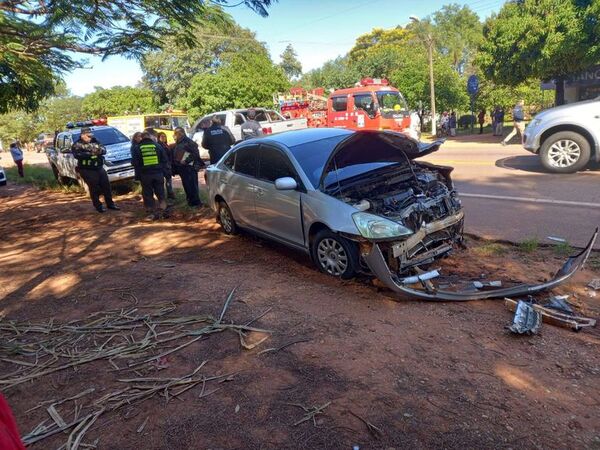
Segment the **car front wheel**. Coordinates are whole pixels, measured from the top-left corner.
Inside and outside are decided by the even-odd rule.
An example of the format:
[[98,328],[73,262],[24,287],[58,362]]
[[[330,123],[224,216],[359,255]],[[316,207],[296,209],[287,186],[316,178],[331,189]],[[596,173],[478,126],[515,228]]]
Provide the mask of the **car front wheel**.
[[549,171],[559,173],[573,173],[585,168],[590,159],[590,145],[585,137],[575,132],[567,131],[556,133],[547,138],[542,145],[540,152],[541,161],[543,166]]
[[224,201],[220,201],[218,208],[218,219],[221,226],[226,234],[237,234],[237,225],[234,219],[230,209]]
[[313,260],[319,269],[321,271],[332,276],[344,279],[352,278],[357,273],[358,261],[358,249],[356,244],[328,230],[324,229],[317,233],[311,244],[311,252]]

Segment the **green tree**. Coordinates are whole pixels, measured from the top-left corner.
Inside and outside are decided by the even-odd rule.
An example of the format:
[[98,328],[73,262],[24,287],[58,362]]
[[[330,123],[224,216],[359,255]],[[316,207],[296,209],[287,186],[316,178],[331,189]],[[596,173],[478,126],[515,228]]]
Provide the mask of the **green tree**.
[[461,74],[469,69],[475,55],[477,48],[483,39],[483,25],[475,12],[465,5],[461,6],[457,4],[444,5],[440,10],[432,14],[434,41],[439,52],[444,55],[448,56],[455,70]]
[[564,104],[564,80],[571,75],[587,68],[600,60],[600,0],[520,0],[506,3],[497,15],[493,15],[484,25],[484,40],[480,47],[477,61],[485,76],[495,83],[515,86],[531,78],[544,79],[553,79],[557,81],[556,104]]
[[326,62],[320,67],[305,73],[301,80],[300,84],[304,87],[308,89],[323,87],[327,89],[337,89],[350,87],[360,80],[360,75],[356,69],[348,64],[348,57],[340,57]]
[[256,53],[269,55],[264,45],[257,41],[254,33],[235,24],[230,16],[216,10],[215,15],[208,17],[206,21],[194,28],[194,33],[198,41],[191,46],[186,44],[182,36],[169,36],[165,38],[162,49],[146,53],[141,60],[141,67],[144,73],[143,84],[154,92],[158,103],[162,105],[166,104],[180,106],[184,100],[193,77],[200,73],[214,73],[224,64],[237,54],[244,53]]
[[158,107],[155,102],[153,92],[146,88],[117,86],[109,89],[96,88],[95,92],[87,95],[83,98],[82,107],[82,111],[85,116],[92,118],[114,115],[138,114],[157,112]]
[[284,91],[289,88],[289,82],[283,71],[272,62],[268,56],[260,53],[237,54],[215,73],[202,73],[193,77],[184,106],[191,118],[196,118],[211,112],[235,108],[256,107],[262,106],[267,107],[273,105],[273,93]]
[[302,66],[300,62],[297,57],[297,55],[291,44],[288,44],[283,52],[280,56],[281,60],[280,66],[286,75],[290,80],[294,78],[302,75]]
[[[117,54],[139,59],[148,49],[161,47],[162,41],[167,36],[178,35],[183,42],[191,46],[196,40],[193,27],[215,13],[209,2],[194,0],[115,0],[111,1],[83,0],[12,0],[0,2],[0,113],[13,109],[35,110],[41,100],[53,94],[56,80],[66,72],[85,64],[75,54],[91,54],[106,57]],[[273,0],[241,0],[244,4],[262,15],[267,15],[267,8]],[[229,0],[215,0],[213,3],[228,6]]]
[[390,29],[375,28],[370,32],[362,35],[357,38],[355,44],[348,54],[349,59],[351,63],[355,63],[364,59],[368,56],[369,51],[374,48],[381,47],[391,49],[389,48],[400,47],[407,43],[411,36],[409,32],[398,25],[397,27]]

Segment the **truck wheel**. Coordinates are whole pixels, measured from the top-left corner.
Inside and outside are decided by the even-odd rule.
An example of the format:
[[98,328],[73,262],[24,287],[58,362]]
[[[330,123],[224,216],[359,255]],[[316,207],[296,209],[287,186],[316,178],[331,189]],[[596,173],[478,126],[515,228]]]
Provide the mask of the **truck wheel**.
[[586,138],[575,132],[565,131],[556,133],[547,138],[543,143],[540,150],[540,155],[542,164],[547,170],[557,173],[574,173],[584,168],[589,163],[591,152],[590,145]]
[[218,220],[224,232],[228,234],[232,235],[237,233],[237,225],[234,219],[230,209],[224,201],[220,201],[218,205]]
[[82,189],[84,190],[86,195],[90,195],[90,191],[88,186],[83,179],[78,173],[76,178],[77,182]]
[[311,253],[313,260],[321,272],[343,279],[349,279],[356,275],[359,262],[358,250],[356,244],[334,233],[327,229],[323,229],[317,233],[311,244]]
[[59,171],[58,170],[54,164],[52,164],[51,167],[53,174],[58,184],[63,185],[67,185],[69,182],[67,178],[60,175]]

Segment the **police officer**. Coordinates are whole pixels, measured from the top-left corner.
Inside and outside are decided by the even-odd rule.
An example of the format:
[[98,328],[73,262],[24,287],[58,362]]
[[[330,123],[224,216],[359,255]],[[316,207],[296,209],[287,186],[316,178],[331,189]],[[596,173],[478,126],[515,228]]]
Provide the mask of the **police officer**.
[[210,157],[210,164],[216,164],[221,158],[231,147],[235,143],[235,139],[230,131],[227,127],[221,126],[221,121],[216,115],[211,118],[211,126],[204,131],[202,141],[202,146],[208,150]]
[[[132,155],[132,163],[136,173],[136,178],[141,182],[143,202],[147,212],[153,220],[159,219],[162,213],[163,217],[166,209],[165,192],[165,174],[168,169],[168,158],[163,147],[154,142],[147,131],[141,134],[142,139],[139,143],[132,145],[131,153]],[[159,211],[156,208],[155,195],[158,202]]]
[[77,161],[77,171],[88,187],[91,199],[94,206],[100,214],[106,211],[100,200],[100,194],[102,194],[108,208],[114,210],[119,210],[120,208],[116,206],[112,198],[110,184],[107,173],[104,169],[104,157],[106,150],[93,135],[92,131],[88,126],[81,129],[80,138],[71,146],[71,152]]
[[262,128],[259,122],[255,120],[256,114],[256,110],[250,108],[247,112],[247,120],[241,127],[242,140],[250,139],[262,136],[263,134]]
[[183,128],[179,127],[174,130],[175,145],[173,149],[173,173],[180,176],[187,200],[188,205],[193,208],[203,206],[199,196],[198,171],[205,166],[204,162],[200,158],[198,146],[194,141],[187,137]]

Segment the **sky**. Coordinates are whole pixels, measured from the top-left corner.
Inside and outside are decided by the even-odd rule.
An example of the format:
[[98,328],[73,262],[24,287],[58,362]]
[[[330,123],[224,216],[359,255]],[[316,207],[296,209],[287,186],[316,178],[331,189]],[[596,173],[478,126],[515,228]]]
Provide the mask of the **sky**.
[[[352,47],[357,37],[370,31],[374,28],[391,28],[399,25],[403,26],[407,24],[410,16],[425,17],[449,3],[462,3],[455,0],[280,0],[271,6],[268,17],[264,18],[243,6],[226,9],[238,24],[255,32],[258,39],[266,44],[275,63],[279,62],[279,56],[288,44],[292,44],[302,65],[304,72],[319,67],[326,61],[347,53]],[[93,91],[95,86],[106,88],[118,85],[131,87],[141,81],[142,73],[138,62],[115,56],[103,61],[98,58],[88,58],[88,68],[75,70],[65,78],[69,89],[76,95],[84,95]],[[466,3],[483,19],[501,8],[505,0],[473,0]]]

